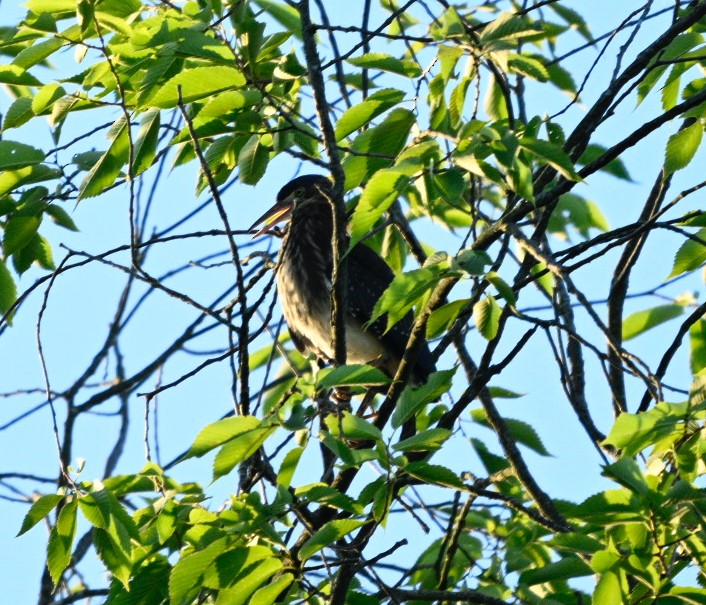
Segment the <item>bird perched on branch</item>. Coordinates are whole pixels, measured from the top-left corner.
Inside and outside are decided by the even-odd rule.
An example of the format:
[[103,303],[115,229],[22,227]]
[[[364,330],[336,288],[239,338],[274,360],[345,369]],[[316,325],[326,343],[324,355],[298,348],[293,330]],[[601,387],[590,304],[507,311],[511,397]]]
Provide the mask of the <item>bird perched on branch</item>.
[[[285,232],[277,272],[277,288],[281,306],[295,346],[302,352],[312,352],[328,362],[335,358],[331,340],[331,300],[333,261],[333,208],[331,202],[332,182],[322,175],[304,175],[292,180],[279,191],[275,205],[256,221],[251,229],[265,223],[255,236],[265,233],[274,224],[289,219],[289,225]],[[347,254],[348,268],[347,291],[346,350],[347,363],[372,363],[393,377],[405,351],[414,318],[410,313],[386,332],[387,322],[383,316],[369,324],[375,304],[393,280],[393,272],[384,260],[364,244],[357,244]],[[419,350],[412,372],[412,383],[423,383],[435,368],[428,346],[425,341]]]

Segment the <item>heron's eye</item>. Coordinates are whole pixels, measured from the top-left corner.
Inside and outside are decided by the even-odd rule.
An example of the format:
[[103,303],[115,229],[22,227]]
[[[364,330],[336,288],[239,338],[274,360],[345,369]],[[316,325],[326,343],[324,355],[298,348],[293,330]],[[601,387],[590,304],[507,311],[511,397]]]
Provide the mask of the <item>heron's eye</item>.
[[295,199],[301,199],[304,195],[305,189],[300,187],[295,190],[293,195]]

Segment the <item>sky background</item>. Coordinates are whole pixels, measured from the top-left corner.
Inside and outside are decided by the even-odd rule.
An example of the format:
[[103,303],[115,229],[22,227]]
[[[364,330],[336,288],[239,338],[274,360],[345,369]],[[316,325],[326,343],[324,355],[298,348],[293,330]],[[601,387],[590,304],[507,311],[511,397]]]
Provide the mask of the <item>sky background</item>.
[[[602,461],[578,426],[557,380],[554,360],[546,358],[546,343],[535,337],[520,354],[512,372],[505,373],[493,383],[526,395],[522,398],[497,402],[503,414],[528,421],[537,429],[552,457],[546,458],[523,450],[532,470],[552,496],[577,501],[612,485],[596,473],[575,473],[575,467],[598,467]],[[125,280],[116,278],[114,269],[92,265],[90,269],[67,272],[54,286],[43,322],[42,338],[52,384],[59,390],[74,381],[101,341]],[[166,463],[188,447],[200,428],[232,409],[227,373],[214,366],[159,399],[159,435],[161,462]],[[676,124],[651,136],[648,144],[627,151],[622,158],[633,178],[632,183],[597,174],[575,190],[598,203],[612,227],[635,220],[662,160],[666,137],[677,128]],[[17,605],[35,603],[47,534],[40,526],[18,539],[14,538],[28,507],[1,499],[0,545],[6,559],[0,567],[0,585]],[[98,198],[85,200],[71,212],[81,231],[75,234],[44,223],[42,232],[52,243],[57,264],[64,255],[58,244],[95,253],[120,245],[129,239],[126,190],[123,186]],[[46,407],[0,432],[0,473],[15,470],[54,477],[57,457],[50,412]],[[39,290],[20,311],[13,327],[0,336],[0,393],[42,385],[35,333],[44,288]],[[152,295],[126,330],[127,357],[134,370],[160,350],[189,320],[178,302]],[[247,228],[274,200],[277,190],[301,169],[291,158],[279,157],[271,163],[265,177],[256,187],[236,185],[223,196],[233,228]],[[105,457],[112,446],[114,417],[95,415],[79,427],[74,451],[86,460],[84,479],[101,477]],[[173,171],[159,186],[159,229],[180,219],[192,205],[195,188],[194,166]],[[668,276],[677,246],[674,237],[659,234],[649,239],[648,248],[631,281],[631,292],[654,287]],[[232,269],[191,270],[171,280],[170,286],[197,294],[200,301],[208,302],[232,280]],[[599,36],[615,27],[629,10],[605,0],[572,4],[587,20],[594,35]],[[136,472],[145,462],[141,417],[142,401],[133,400],[132,422],[125,453],[117,472]],[[600,428],[607,433],[611,423],[610,396],[596,363],[591,359],[589,379],[590,404]],[[646,119],[660,113],[652,98],[599,133],[598,140],[608,147]],[[615,61],[611,59],[592,73],[583,95],[584,105],[574,105],[562,119],[568,132],[610,78]],[[668,323],[629,344],[654,367],[675,327]],[[173,243],[165,253],[171,258],[197,259],[227,248],[218,237]],[[577,283],[592,301],[606,298],[610,277],[586,270],[576,275]],[[8,132],[6,138],[49,148],[48,127],[35,119],[28,127]],[[568,98],[558,94],[533,96],[530,84],[528,115],[554,114],[565,106]],[[19,410],[16,398],[0,399],[0,427],[44,400],[40,393],[26,396]],[[464,234],[451,234],[431,224],[420,235],[439,249],[456,251]],[[182,463],[172,472],[179,478],[199,479],[207,485],[210,475],[210,459]],[[684,388],[690,382],[686,348],[673,363],[669,381]],[[211,208],[183,227],[185,232],[221,227],[215,208]],[[569,64],[576,80],[580,82],[598,52],[594,48],[576,55]],[[696,171],[703,171],[704,154],[700,151],[690,169],[678,174],[669,199],[680,190],[680,183],[694,184]],[[0,26],[14,23],[25,11],[18,2],[0,0]],[[633,47],[638,49],[664,27],[664,18],[646,22]],[[701,280],[684,281],[668,288],[664,294],[675,296],[683,291],[704,289]],[[208,488],[217,504],[233,487],[232,476]],[[178,364],[168,370],[174,377],[199,362],[184,354]],[[34,268],[20,278],[21,292],[44,273]],[[655,299],[636,299],[627,303],[628,312],[656,305]],[[492,442],[490,431],[466,423],[465,432]],[[330,13],[343,22],[350,20],[351,3],[326,3],[342,7],[340,13]],[[480,470],[477,460],[448,460],[449,464]],[[87,130],[80,117],[64,126],[65,132]],[[56,69],[75,73],[70,52]],[[700,193],[680,209],[684,212],[704,202]],[[613,57],[625,38],[619,37],[608,47],[607,56]],[[12,100],[0,89],[0,113],[4,113]],[[426,539],[415,525],[409,532],[423,544]],[[277,247],[277,242],[259,241],[256,248]],[[214,344],[210,334],[203,339],[204,351]],[[217,341],[222,347],[226,337],[221,331]],[[325,56],[329,49],[323,43],[318,50]],[[159,274],[159,259],[154,260],[154,274]],[[100,136],[94,144],[99,148],[105,144]],[[672,5],[664,0],[654,7]],[[583,43],[577,34],[573,45]]]

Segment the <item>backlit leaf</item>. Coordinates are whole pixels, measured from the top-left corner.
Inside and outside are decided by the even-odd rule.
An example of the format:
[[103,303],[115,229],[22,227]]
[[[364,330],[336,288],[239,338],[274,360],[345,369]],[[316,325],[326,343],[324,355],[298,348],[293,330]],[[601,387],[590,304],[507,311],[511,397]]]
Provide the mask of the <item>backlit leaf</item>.
[[44,161],[45,157],[44,152],[29,145],[17,142],[6,140],[0,140],[0,171],[12,170],[38,164]]
[[127,163],[129,152],[129,138],[124,118],[120,118],[113,126],[114,138],[109,148],[94,165],[88,173],[80,185],[78,200],[99,195],[106,189],[114,184],[123,167]]
[[242,87],[245,83],[245,78],[241,72],[234,67],[218,66],[209,66],[207,67],[196,67],[181,72],[172,78],[158,89],[146,102],[147,106],[162,108],[172,108],[178,105],[181,92],[181,101],[185,104],[214,95],[225,90]]
[[[22,525],[17,535],[18,536],[22,535],[46,517],[58,504],[65,496],[54,494],[47,494],[40,497],[33,502],[23,521]],[[2,292],[2,285],[0,282],[0,292]],[[0,267],[2,263],[0,260]],[[1,274],[2,269],[0,269]]]
[[261,179],[264,174],[267,167],[269,156],[269,151],[263,144],[259,135],[252,135],[241,149],[238,156],[239,176],[241,182],[247,184],[254,185]]
[[659,306],[646,310],[637,312],[630,315],[623,321],[622,332],[622,336],[623,340],[629,340],[649,330],[654,327],[679,316],[684,313],[684,307],[680,305],[671,304]]
[[499,320],[502,311],[492,295],[486,297],[474,305],[474,309],[473,313],[476,327],[481,334],[488,340],[492,340],[497,334],[499,327]]
[[76,520],[77,506],[76,499],[66,503],[60,512],[56,524],[51,528],[47,551],[47,567],[55,586],[59,583],[64,571],[70,562],[72,554],[72,548],[77,526]]
[[404,93],[396,89],[382,89],[372,94],[361,102],[347,109],[341,116],[337,122],[335,130],[336,140],[339,141],[361,127],[366,125],[375,118],[400,102],[404,97]]
[[382,215],[409,186],[409,178],[402,172],[393,168],[376,172],[366,186],[355,209],[350,222],[350,247],[355,246],[365,235],[369,234],[372,228]]
[[701,143],[703,136],[703,127],[699,121],[696,122],[674,134],[670,136],[667,144],[665,158],[665,167],[668,172],[674,172],[686,167],[692,160]]
[[358,67],[369,69],[374,69],[399,74],[411,78],[418,77],[422,72],[421,66],[414,61],[408,60],[402,60],[387,54],[376,52],[371,52],[358,57],[347,59],[348,62]]
[[299,555],[302,562],[310,558],[317,552],[339,540],[361,526],[365,525],[365,522],[353,519],[340,519],[331,521],[327,523],[304,543],[300,551]]
[[668,279],[693,270],[701,266],[706,260],[706,227],[694,234],[694,239],[687,239],[680,247],[676,254],[672,270],[668,276]]
[[0,259],[0,317],[4,315],[10,309],[17,299],[17,287],[12,275],[6,265],[4,260]]
[[199,457],[232,439],[237,436],[253,430],[260,426],[260,420],[253,416],[239,416],[220,420],[210,424],[203,428],[195,440],[189,451],[187,452],[186,457]]

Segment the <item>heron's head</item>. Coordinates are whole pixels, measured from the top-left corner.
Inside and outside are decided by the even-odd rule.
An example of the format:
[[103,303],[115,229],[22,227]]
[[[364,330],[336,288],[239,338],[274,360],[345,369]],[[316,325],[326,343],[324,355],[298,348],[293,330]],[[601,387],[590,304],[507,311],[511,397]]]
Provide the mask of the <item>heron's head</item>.
[[265,233],[276,224],[289,219],[300,209],[311,204],[328,203],[328,197],[331,193],[332,183],[328,177],[321,175],[303,175],[292,180],[283,187],[277,195],[275,204],[250,227],[251,231],[259,225],[263,225],[252,237],[256,237]]

